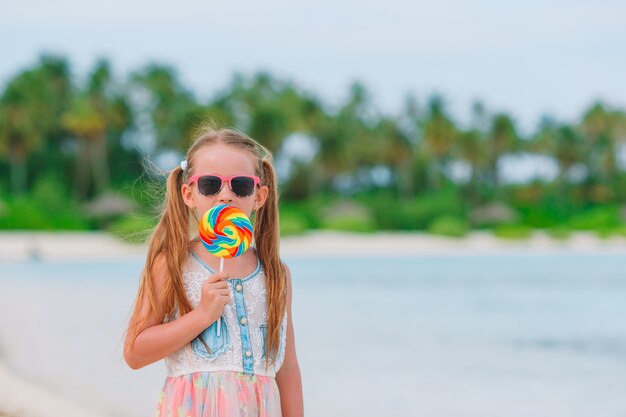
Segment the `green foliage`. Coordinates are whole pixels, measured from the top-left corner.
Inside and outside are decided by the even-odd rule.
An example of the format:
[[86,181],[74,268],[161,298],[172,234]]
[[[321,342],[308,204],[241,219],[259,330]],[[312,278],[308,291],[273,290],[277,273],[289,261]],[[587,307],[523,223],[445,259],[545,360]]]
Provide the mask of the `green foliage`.
[[305,203],[281,203],[279,208],[280,212],[280,229],[281,235],[292,235],[301,234],[309,230],[318,226],[318,221],[312,212],[311,208]]
[[[290,175],[282,179],[281,232],[287,235],[318,228],[354,231],[391,230],[423,230],[449,236],[461,236],[468,231],[469,214],[496,201],[518,214],[483,223],[472,219],[477,227],[495,227],[496,234],[508,237],[527,237],[533,228],[545,229],[552,237],[566,238],[572,230],[593,231],[603,236],[625,233],[618,207],[626,204],[626,174],[617,160],[626,121],[626,112],[595,102],[577,122],[565,125],[546,118],[535,133],[521,137],[512,115],[496,112],[489,115],[482,104],[475,107],[471,126],[463,126],[453,119],[443,96],[408,100],[400,115],[384,114],[377,109],[365,84],[353,83],[344,102],[330,108],[323,101],[291,83],[266,72],[237,76],[212,99],[198,99],[181,81],[175,68],[151,63],[124,80],[116,79],[108,61],[97,61],[87,76],[71,78],[72,70],[64,58],[46,56],[8,81],[0,93],[0,189],[8,192],[0,208],[0,229],[107,229],[129,240],[140,241],[152,226],[164,199],[165,177],[158,177],[141,162],[146,155],[183,154],[195,137],[196,128],[213,120],[217,127],[236,127],[268,147]],[[520,153],[551,158],[559,169],[555,180],[505,185],[499,177],[501,157]],[[121,218],[86,219],[78,209],[82,203],[112,191],[132,198],[140,215]],[[467,182],[453,182],[451,173],[459,161],[468,169]],[[309,145],[285,140],[295,134],[309,138]],[[154,149],[141,148],[145,135],[154,138]],[[571,179],[576,171],[583,172],[583,178]]]
[[354,200],[339,199],[333,201],[325,207],[317,211],[319,214],[322,228],[332,230],[356,232],[371,232],[377,229],[370,211],[366,206]]
[[20,196],[7,200],[4,216],[0,216],[0,229],[27,230],[79,230],[92,228],[90,223],[81,216],[77,207],[66,193],[65,189],[61,183],[53,178],[41,178],[36,184],[31,194]]
[[617,229],[620,225],[619,211],[617,206],[598,206],[577,214],[572,217],[568,223],[568,227],[575,230],[597,231],[601,233],[608,233],[612,230]]
[[467,233],[468,229],[467,222],[463,219],[455,216],[447,215],[436,217],[436,219],[428,226],[428,231],[434,234],[452,237],[462,237]]
[[302,234],[309,230],[308,226],[305,219],[300,216],[295,216],[290,213],[289,214],[281,215],[280,222],[280,232],[282,236]]
[[323,222],[323,228],[331,230],[354,232],[372,232],[376,230],[375,226],[372,220],[368,217],[350,216],[336,216]]
[[406,200],[397,200],[388,194],[381,194],[372,198],[370,202],[374,220],[377,228],[387,230],[426,230],[431,223],[439,216],[451,216],[459,218],[465,218],[463,201],[457,189],[449,187],[445,189],[437,190]]
[[291,202],[281,201],[279,209],[282,222],[283,217],[296,217],[301,219],[300,221],[305,224],[307,228],[315,229],[320,227],[319,204],[311,200],[307,201]]
[[498,237],[509,239],[525,239],[530,237],[533,232],[533,228],[522,224],[509,224],[507,225],[500,225],[494,229],[494,234]]
[[534,182],[533,183],[519,186],[507,191],[512,205],[520,215],[520,222],[536,228],[550,228],[562,222],[563,218],[571,214],[571,208],[567,204],[567,199],[562,196],[558,196],[545,184]]
[[559,216],[547,206],[541,205],[535,207],[527,207],[520,210],[521,216],[521,221],[528,226],[536,228],[550,228],[560,223],[564,218]]

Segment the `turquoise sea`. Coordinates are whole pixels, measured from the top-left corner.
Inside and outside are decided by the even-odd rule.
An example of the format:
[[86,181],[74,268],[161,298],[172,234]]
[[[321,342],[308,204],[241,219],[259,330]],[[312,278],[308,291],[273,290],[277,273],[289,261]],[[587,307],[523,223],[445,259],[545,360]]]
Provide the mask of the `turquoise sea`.
[[[622,255],[564,253],[397,258],[286,258],[293,274],[295,334],[304,387],[306,415],[314,417],[351,416],[508,417],[626,417],[626,258]],[[123,336],[144,260],[116,262],[41,262],[0,264],[0,359],[10,368],[50,390],[116,416],[136,417],[153,415],[159,391],[166,377],[162,362],[132,372],[122,360]]]

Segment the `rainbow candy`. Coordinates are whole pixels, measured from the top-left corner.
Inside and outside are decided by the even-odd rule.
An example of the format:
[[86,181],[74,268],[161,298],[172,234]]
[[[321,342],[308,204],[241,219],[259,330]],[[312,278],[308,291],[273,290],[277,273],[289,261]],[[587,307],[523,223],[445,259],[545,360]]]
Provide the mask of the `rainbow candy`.
[[[244,212],[237,208],[232,206],[222,204],[214,207],[207,211],[200,222],[199,232],[201,241],[204,247],[212,254],[220,257],[220,272],[223,272],[224,258],[230,258],[240,256],[249,248],[252,238],[252,227],[249,219]],[[217,319],[217,336],[220,337],[221,319]]]
[[207,211],[200,222],[200,238],[204,247],[212,254],[221,258],[230,258],[242,255],[249,247],[252,240],[252,227],[249,219],[244,212],[235,207],[223,204],[214,207]]

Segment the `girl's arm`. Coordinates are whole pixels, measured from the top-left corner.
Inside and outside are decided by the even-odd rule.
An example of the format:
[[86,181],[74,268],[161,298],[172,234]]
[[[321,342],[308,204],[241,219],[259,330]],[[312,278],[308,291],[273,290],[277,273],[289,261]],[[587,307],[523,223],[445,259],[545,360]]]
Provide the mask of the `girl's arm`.
[[292,296],[291,275],[287,266],[285,264],[287,283],[287,328],[285,358],[281,367],[276,376],[276,381],[280,392],[282,413],[282,417],[301,417],[304,415],[302,385],[301,376],[295,348],[295,339],[294,335],[291,310]]
[[[175,320],[161,325],[164,315],[161,298],[168,274],[164,255],[156,258],[153,269],[154,283],[158,312],[154,312],[150,307],[147,299],[141,300],[140,314],[147,314],[147,320],[138,333],[136,340],[132,344],[131,335],[135,333],[131,323],[126,337],[124,349],[124,357],[128,365],[133,369],[138,369],[160,360],[184,346],[191,341],[214,321],[210,318],[215,314],[207,314],[207,311],[200,308],[195,309]],[[215,274],[206,281],[218,281],[224,274]]]

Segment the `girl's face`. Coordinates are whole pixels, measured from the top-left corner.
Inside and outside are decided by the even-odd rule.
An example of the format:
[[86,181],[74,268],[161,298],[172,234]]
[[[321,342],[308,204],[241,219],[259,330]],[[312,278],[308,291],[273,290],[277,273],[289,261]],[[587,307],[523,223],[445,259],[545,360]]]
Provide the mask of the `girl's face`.
[[[255,167],[256,158],[251,152],[224,144],[219,143],[205,146],[199,149],[194,156],[191,175],[215,175],[224,177],[237,176],[256,176]],[[253,210],[258,210],[265,202],[269,191],[267,186],[261,184],[255,188],[251,196],[241,197],[234,193],[228,183],[224,183],[218,193],[213,195],[204,195],[199,192],[197,182],[189,184],[183,184],[181,188],[182,196],[185,203],[190,209],[197,209],[199,219],[212,207],[222,204],[231,205],[243,211],[249,218]]]

